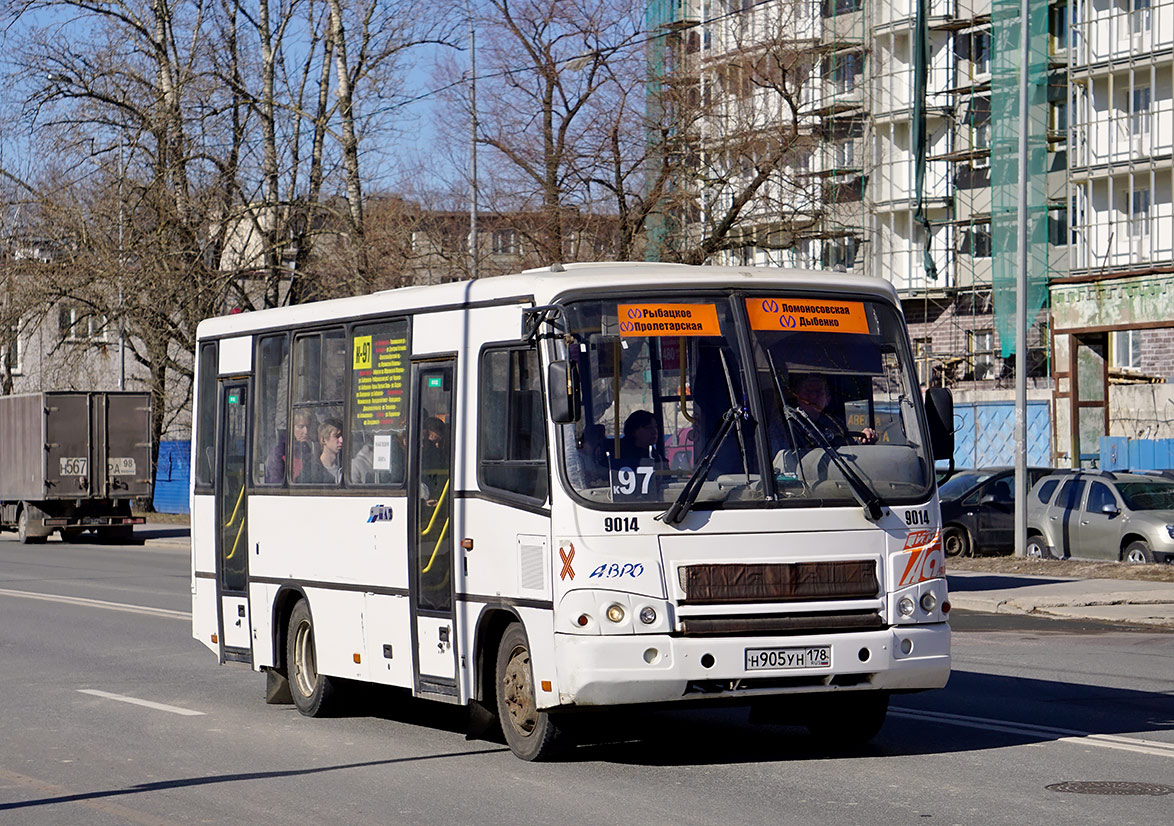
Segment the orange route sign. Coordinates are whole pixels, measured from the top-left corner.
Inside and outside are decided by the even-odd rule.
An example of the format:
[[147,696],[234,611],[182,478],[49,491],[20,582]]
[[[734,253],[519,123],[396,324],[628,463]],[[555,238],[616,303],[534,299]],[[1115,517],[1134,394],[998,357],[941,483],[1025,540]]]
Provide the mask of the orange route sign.
[[716,304],[676,304],[656,303],[652,304],[618,304],[618,316],[620,336],[721,336]]
[[760,331],[821,332],[864,334],[869,333],[868,322],[863,302],[845,301],[832,301],[820,299],[754,298],[745,301],[747,311],[752,329]]

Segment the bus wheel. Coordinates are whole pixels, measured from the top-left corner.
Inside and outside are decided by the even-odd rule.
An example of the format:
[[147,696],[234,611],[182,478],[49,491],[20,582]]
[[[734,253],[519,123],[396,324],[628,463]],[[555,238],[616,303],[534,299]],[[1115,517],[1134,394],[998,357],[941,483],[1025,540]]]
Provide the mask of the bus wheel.
[[316,653],[312,621],[306,600],[300,600],[295,606],[291,614],[286,641],[290,691],[293,701],[299,712],[306,716],[315,717],[327,716],[331,713],[337,693],[334,681],[329,677],[318,673],[316,665]]
[[496,671],[496,703],[502,730],[508,745],[516,756],[526,761],[543,761],[557,752],[565,735],[553,714],[537,710],[528,641],[522,626],[516,623],[507,628],[499,644]]
[[889,702],[889,693],[881,691],[866,691],[841,694],[825,698],[825,702],[816,702],[805,724],[811,733],[832,747],[854,747],[868,743],[878,734],[886,719]]

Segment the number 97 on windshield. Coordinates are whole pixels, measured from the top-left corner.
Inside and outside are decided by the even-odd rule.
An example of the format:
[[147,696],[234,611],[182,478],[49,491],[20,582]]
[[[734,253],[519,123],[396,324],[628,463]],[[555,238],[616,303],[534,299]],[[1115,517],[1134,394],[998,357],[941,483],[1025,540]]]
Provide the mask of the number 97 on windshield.
[[647,496],[650,491],[654,474],[654,468],[650,465],[642,465],[635,468],[623,467],[612,469],[610,482],[613,496]]

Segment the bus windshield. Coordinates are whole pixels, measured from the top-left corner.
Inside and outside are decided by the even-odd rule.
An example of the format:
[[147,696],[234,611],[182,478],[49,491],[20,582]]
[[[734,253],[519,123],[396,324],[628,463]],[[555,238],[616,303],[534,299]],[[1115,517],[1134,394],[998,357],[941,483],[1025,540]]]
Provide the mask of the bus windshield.
[[877,300],[836,300],[779,294],[746,296],[716,293],[582,300],[565,305],[567,357],[578,363],[584,412],[578,424],[563,426],[561,445],[565,478],[574,492],[591,504],[658,507],[674,502],[689,485],[699,509],[737,503],[783,505],[850,505],[862,501],[862,490],[884,503],[923,501],[931,488],[932,468],[915,394],[919,391],[908,358],[903,324],[896,310]]

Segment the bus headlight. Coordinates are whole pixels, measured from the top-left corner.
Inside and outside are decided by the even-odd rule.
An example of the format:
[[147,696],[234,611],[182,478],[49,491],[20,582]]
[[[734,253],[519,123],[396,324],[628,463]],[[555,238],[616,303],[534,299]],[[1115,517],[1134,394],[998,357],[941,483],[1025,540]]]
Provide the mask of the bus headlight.
[[614,603],[607,608],[606,615],[609,620],[614,623],[620,623],[624,620],[625,614],[624,608],[618,604]]
[[898,602],[898,611],[902,617],[909,617],[913,615],[915,608],[914,600],[908,596],[902,596]]
[[926,591],[922,596],[920,600],[920,604],[923,610],[928,614],[932,614],[937,606],[937,596],[931,591]]
[[657,615],[655,609],[650,606],[644,606],[639,613],[639,618],[643,624],[650,625],[656,622]]

